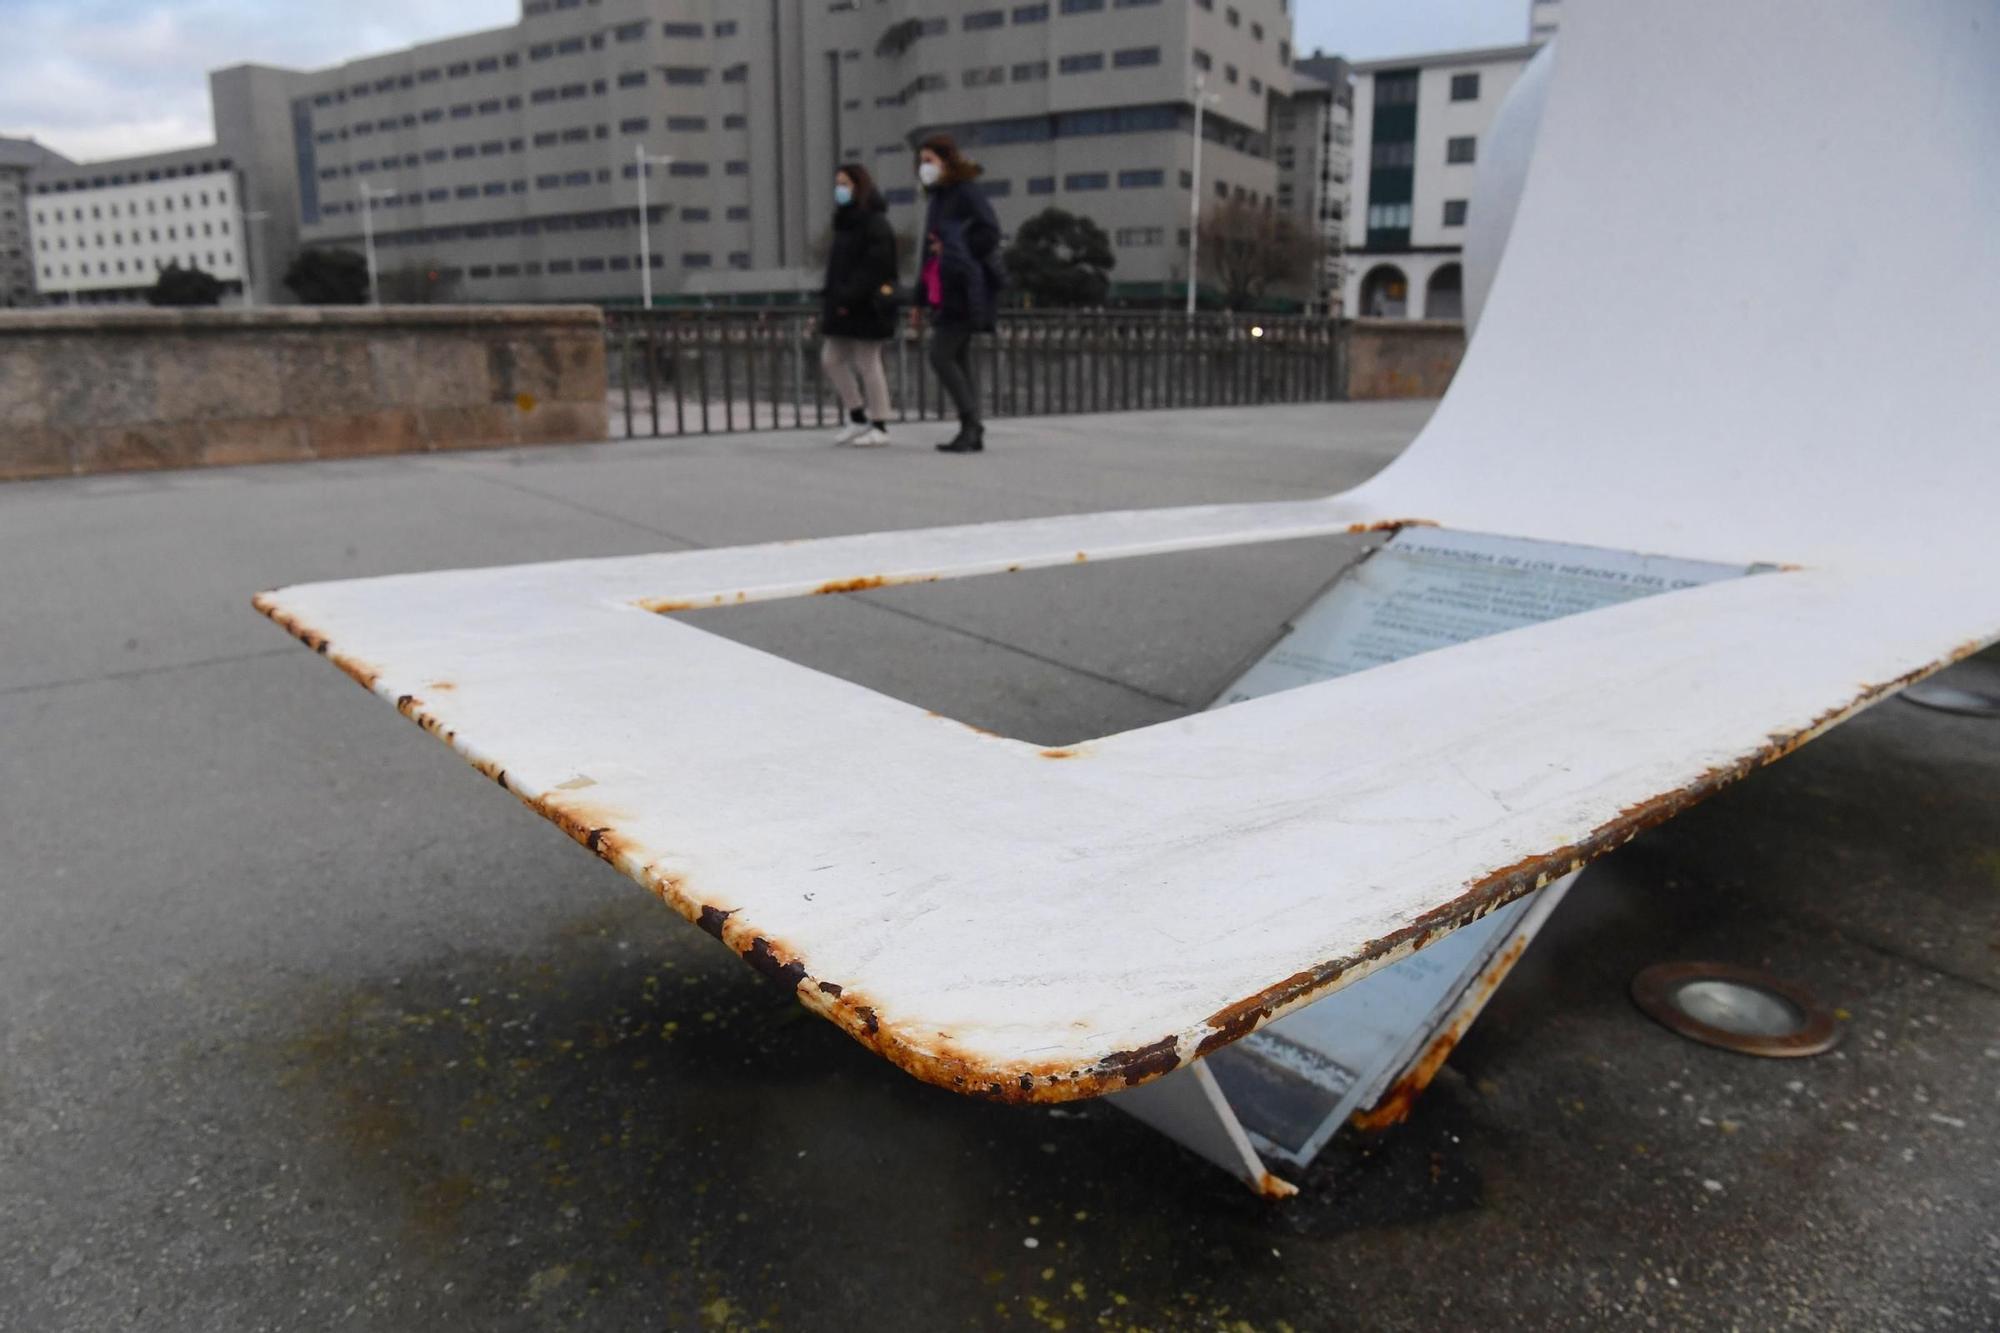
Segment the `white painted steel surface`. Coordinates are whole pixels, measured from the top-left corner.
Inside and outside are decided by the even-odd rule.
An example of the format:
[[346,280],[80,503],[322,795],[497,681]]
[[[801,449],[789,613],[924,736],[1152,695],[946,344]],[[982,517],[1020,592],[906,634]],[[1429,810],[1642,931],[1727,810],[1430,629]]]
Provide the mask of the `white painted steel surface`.
[[[1991,501],[2000,488],[2000,411],[1990,313],[1999,303],[2000,29],[1989,0],[1893,7],[1853,0],[1700,1],[1666,6],[1577,5],[1567,21],[1534,166],[1476,343],[1432,425],[1397,463],[1364,488],[1322,501],[1132,513],[299,587],[259,604],[532,803],[904,1068],[946,1086],[1023,1100],[1085,1096],[1158,1074],[1537,886],[2000,631]],[[646,611],[1327,533],[1407,521],[1708,560],[1799,566],[1577,615],[1058,753],[995,738]],[[1884,262],[1882,236],[1923,259],[1932,282]],[[1864,87],[1870,114],[1846,114]]]

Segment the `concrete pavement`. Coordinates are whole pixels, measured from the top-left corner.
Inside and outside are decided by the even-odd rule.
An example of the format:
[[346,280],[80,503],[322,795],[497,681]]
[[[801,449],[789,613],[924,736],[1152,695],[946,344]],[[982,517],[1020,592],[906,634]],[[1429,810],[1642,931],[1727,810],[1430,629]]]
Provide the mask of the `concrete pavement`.
[[[981,459],[932,455],[934,428],[902,428],[903,448],[851,453],[794,433],[27,483],[0,492],[0,1329],[660,1329],[1993,1328],[2000,1312],[2000,728],[1889,703],[1628,848],[1587,874],[1406,1127],[1328,1150],[1293,1203],[1274,1207],[1105,1106],[1010,1111],[923,1088],[839,1036],[251,612],[252,592],[287,582],[1135,506],[1313,495],[1353,485],[1389,461],[1422,424],[1428,404],[1364,404],[1002,422]],[[1196,709],[1361,547],[1340,538],[705,613],[708,627],[982,726],[1056,744]],[[1635,1013],[1623,988],[1646,962],[1704,957],[1771,966],[1848,1014],[1844,1047],[1812,1062],[1761,1062],[1685,1044]]]

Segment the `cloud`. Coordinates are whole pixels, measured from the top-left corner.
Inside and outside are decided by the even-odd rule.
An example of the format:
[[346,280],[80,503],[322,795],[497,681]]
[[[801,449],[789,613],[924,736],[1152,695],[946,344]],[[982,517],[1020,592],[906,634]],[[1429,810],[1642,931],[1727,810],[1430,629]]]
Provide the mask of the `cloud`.
[[273,3],[269,0],[0,0],[8,31],[0,47],[0,134],[33,137],[62,152],[84,160],[196,145],[213,137],[207,85],[208,70],[245,62],[315,68],[423,41],[514,22],[519,0],[341,0],[336,4]]

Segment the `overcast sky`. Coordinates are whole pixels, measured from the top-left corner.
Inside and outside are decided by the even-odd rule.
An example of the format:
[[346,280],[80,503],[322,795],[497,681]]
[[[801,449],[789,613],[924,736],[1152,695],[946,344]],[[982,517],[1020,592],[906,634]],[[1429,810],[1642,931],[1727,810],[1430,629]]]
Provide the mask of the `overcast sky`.
[[[74,158],[89,159],[199,144],[212,138],[206,78],[209,69],[242,61],[314,67],[455,33],[511,23],[519,14],[518,0],[78,0],[0,0],[0,134],[34,137]],[[1527,0],[1296,0],[1295,46],[1305,53],[1320,47],[1359,59],[1519,41],[1525,36]]]

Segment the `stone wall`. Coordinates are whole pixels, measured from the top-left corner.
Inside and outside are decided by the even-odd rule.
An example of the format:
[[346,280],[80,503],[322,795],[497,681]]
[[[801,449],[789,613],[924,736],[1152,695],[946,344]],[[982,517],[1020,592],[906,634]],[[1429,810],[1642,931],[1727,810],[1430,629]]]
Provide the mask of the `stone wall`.
[[1347,325],[1346,346],[1347,397],[1352,400],[1399,398],[1434,398],[1442,396],[1455,374],[1466,347],[1466,333],[1462,323],[1369,318],[1353,320]]
[[606,375],[601,312],[590,307],[327,307],[248,310],[37,311],[0,314],[0,479],[598,440],[607,436]]

